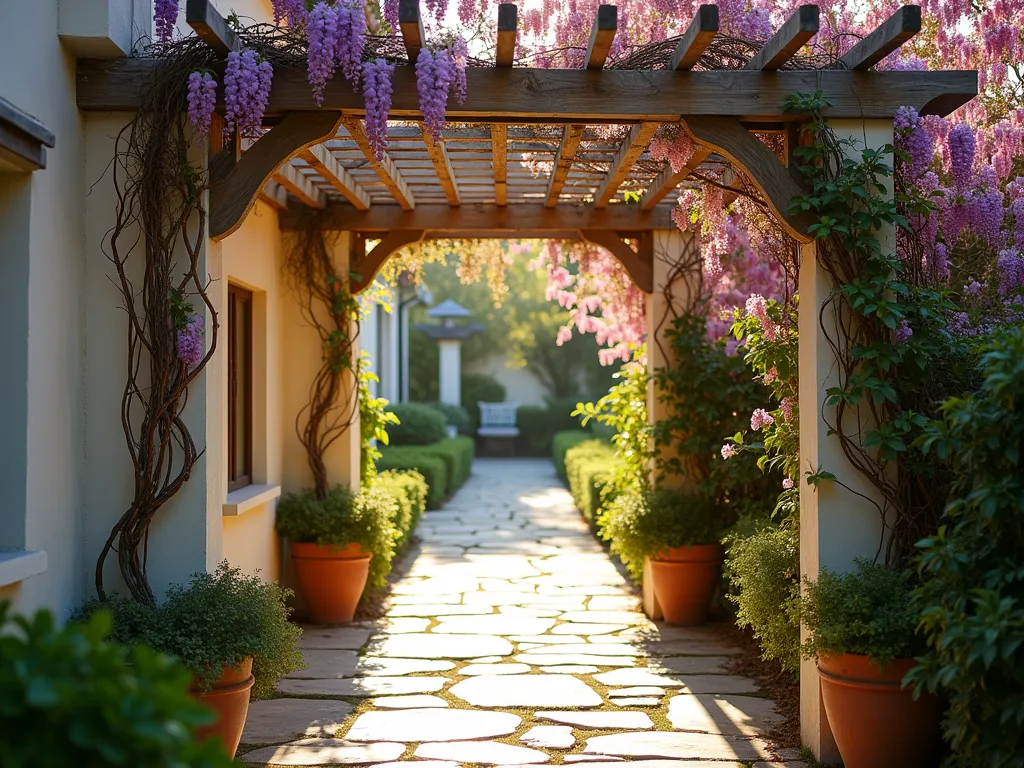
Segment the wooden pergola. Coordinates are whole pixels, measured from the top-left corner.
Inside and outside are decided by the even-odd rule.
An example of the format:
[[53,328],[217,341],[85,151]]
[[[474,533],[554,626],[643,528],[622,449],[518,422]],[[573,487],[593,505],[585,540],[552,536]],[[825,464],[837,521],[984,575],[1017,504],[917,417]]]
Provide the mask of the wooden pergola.
[[[301,206],[328,209],[328,226],[357,233],[354,242],[381,241],[368,253],[353,252],[352,267],[364,288],[396,249],[427,238],[537,237],[587,240],[614,253],[642,289],[652,291],[651,231],[671,229],[672,195],[693,173],[728,164],[745,174],[791,236],[807,243],[806,221],[787,212],[788,202],[801,191],[787,164],[787,149],[775,153],[756,134],[791,134],[794,116],[781,110],[788,95],[821,91],[831,103],[830,118],[891,119],[899,106],[912,105],[922,114],[946,115],[977,95],[976,71],[873,71],[874,65],[921,30],[921,8],[907,5],[826,69],[799,69],[793,59],[818,31],[818,6],[804,5],[739,69],[709,69],[705,52],[718,33],[718,7],[702,5],[663,68],[644,70],[606,67],[617,24],[616,6],[599,6],[583,70],[543,69],[515,66],[517,7],[511,3],[499,6],[494,66],[468,68],[468,96],[464,104],[448,103],[449,126],[435,144],[422,130],[413,65],[425,39],[418,0],[400,0],[400,29],[409,62],[396,66],[387,152],[376,159],[365,135],[363,97],[339,77],[328,84],[321,107],[315,104],[303,67],[276,70],[266,118],[267,132],[246,149],[238,142],[211,159],[210,236],[216,240],[234,232],[259,197],[282,210],[282,229],[295,226]],[[85,110],[132,111],[155,60],[133,58],[78,62],[78,106]],[[241,44],[208,0],[187,0],[187,23],[221,56]],[[679,124],[693,139],[698,149],[680,172],[652,159],[647,148],[659,125]]]

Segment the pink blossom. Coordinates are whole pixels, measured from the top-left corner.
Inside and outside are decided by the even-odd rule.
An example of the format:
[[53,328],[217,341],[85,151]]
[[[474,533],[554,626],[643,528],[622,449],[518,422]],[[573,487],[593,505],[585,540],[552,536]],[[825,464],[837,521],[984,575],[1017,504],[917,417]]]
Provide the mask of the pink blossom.
[[794,487],[794,483],[792,479],[787,477],[782,480],[782,488],[785,490],[789,490]]
[[723,459],[727,460],[731,458],[737,454],[734,444],[728,443],[721,446],[721,455]]
[[759,408],[760,409],[755,409],[751,416],[750,426],[752,430],[756,431],[760,430],[763,426],[770,426],[775,423],[773,418],[765,409]]
[[786,421],[792,421],[795,404],[794,398],[788,396],[783,398],[780,404],[780,409]]

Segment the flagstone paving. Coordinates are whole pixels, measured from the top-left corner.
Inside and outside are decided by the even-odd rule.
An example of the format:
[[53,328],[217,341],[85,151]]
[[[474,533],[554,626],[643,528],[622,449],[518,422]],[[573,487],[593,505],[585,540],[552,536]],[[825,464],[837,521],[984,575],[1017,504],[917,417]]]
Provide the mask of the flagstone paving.
[[579,763],[590,768],[628,764],[630,768],[732,768],[802,767],[793,750],[773,751],[763,734],[782,719],[753,681],[726,673],[727,658],[738,653],[707,627],[680,628],[649,621],[641,612],[638,592],[600,546],[557,479],[549,462],[528,460],[477,460],[471,481],[441,510],[426,513],[416,533],[423,542],[402,578],[395,583],[384,619],[341,627],[307,627],[301,642],[307,665],[279,683],[279,698],[252,703],[239,755],[246,764],[274,766],[352,765],[379,768],[448,768]]

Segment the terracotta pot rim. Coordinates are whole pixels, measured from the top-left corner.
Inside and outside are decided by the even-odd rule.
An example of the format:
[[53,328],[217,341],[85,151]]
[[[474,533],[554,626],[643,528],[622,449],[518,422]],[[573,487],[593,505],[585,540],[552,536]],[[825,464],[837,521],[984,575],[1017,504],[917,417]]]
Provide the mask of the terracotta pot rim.
[[359,544],[353,543],[342,545],[319,544],[315,542],[292,542],[291,547],[292,559],[317,560],[344,560],[363,561],[372,559],[373,554],[365,551]]
[[[908,670],[918,662],[912,657],[895,658],[887,667],[881,668],[865,654],[846,653],[819,656],[816,662],[818,673],[821,677],[836,685],[858,688],[867,688],[900,692],[906,690],[902,683],[903,678]],[[841,674],[837,668],[841,666],[844,659],[853,662],[859,668],[870,672],[870,676],[862,675]]]
[[205,698],[219,696],[232,695],[237,692],[251,688],[254,684],[256,678],[251,673],[248,678],[240,682],[228,684],[215,684],[211,689],[199,695]]
[[649,558],[651,562],[662,564],[667,563],[716,562],[724,558],[722,544],[705,544],[703,545],[688,545],[662,550]]

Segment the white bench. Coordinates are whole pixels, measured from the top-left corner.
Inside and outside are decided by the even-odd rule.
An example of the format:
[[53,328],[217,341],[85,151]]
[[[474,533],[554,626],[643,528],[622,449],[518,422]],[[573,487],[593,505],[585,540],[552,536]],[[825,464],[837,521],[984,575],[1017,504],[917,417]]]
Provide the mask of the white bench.
[[518,403],[492,403],[477,401],[480,412],[480,425],[478,429],[478,435],[485,438],[515,438],[521,433],[516,424]]

